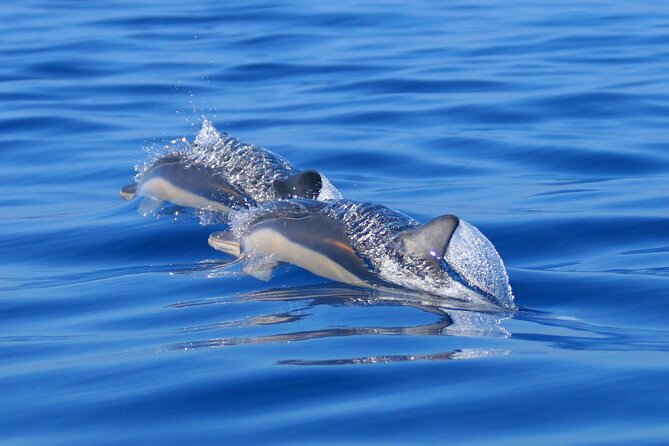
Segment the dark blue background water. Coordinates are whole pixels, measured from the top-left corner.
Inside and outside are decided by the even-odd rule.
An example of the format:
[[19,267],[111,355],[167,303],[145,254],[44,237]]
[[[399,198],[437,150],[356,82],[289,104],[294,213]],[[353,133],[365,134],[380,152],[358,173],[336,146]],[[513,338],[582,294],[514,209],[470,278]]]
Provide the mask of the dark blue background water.
[[[0,239],[0,441],[3,445],[308,443],[657,445],[669,443],[669,8],[665,1],[478,2],[321,2],[156,2],[25,2],[4,5],[0,14],[0,142],[2,149]],[[481,228],[505,259],[520,312],[492,330],[450,330],[446,318],[414,307],[378,302],[352,287],[336,286],[296,268],[281,269],[268,284],[240,274],[215,274],[220,255],[206,245],[210,228],[189,217],[138,217],[135,203],[121,203],[117,190],[132,179],[132,167],[146,158],[144,148],[197,134],[203,114],[230,134],[280,153],[301,167],[323,170],[348,198],[379,201],[422,219],[454,212]]]

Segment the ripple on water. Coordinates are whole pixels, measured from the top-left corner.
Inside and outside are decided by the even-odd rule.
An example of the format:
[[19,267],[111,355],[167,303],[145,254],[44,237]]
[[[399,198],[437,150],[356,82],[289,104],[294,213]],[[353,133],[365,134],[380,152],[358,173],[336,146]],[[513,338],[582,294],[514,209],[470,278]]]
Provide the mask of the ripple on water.
[[[0,366],[4,374],[0,431],[8,444],[352,444],[387,443],[518,444],[665,444],[669,433],[666,385],[669,368],[667,233],[669,69],[669,12],[664,1],[629,2],[579,1],[518,3],[487,0],[389,4],[381,2],[308,3],[226,2],[35,2],[3,3],[0,78],[0,144],[3,150],[0,205]],[[120,203],[117,191],[133,178],[133,165],[146,157],[142,147],[164,147],[171,139],[196,135],[204,114],[221,130],[280,154],[298,166],[322,170],[346,198],[382,202],[422,221],[451,212],[479,227],[504,259],[519,310],[513,314],[445,304],[428,296],[365,290],[334,284],[292,266],[281,266],[270,283],[254,280],[206,245],[209,233],[227,226],[175,208],[141,219],[134,203]]]

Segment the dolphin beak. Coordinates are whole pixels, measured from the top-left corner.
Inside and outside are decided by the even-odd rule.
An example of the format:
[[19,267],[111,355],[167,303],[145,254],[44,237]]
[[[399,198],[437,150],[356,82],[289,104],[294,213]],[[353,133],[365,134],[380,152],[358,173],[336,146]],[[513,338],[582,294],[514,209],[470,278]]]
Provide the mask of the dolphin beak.
[[132,200],[136,196],[137,190],[137,185],[138,184],[134,183],[126,186],[122,188],[119,194],[122,199],[126,201]]
[[236,257],[240,257],[241,253],[241,249],[239,240],[230,232],[219,231],[211,234],[208,239],[208,242],[211,247],[217,250],[231,255]]

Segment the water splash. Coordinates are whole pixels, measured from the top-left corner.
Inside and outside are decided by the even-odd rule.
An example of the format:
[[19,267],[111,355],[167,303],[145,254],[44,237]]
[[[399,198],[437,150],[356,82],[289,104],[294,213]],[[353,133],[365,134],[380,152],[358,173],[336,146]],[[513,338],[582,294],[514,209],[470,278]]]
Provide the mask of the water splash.
[[336,188],[329,180],[325,175],[319,172],[321,176],[322,185],[321,190],[319,194],[316,199],[320,201],[334,201],[339,200],[343,198],[342,194]]
[[192,146],[186,137],[182,137],[171,140],[168,144],[160,145],[155,144],[143,147],[146,155],[143,161],[139,161],[134,167],[135,172],[134,181],[139,182],[148,169],[158,160],[172,154],[179,154],[186,155],[192,151]]
[[232,184],[238,186],[258,202],[267,202],[277,199],[273,186],[274,180],[287,177],[295,174],[300,171],[291,163],[282,157],[261,147],[244,143],[237,139],[225,133],[219,133],[214,127],[211,122],[205,119],[193,145],[189,157],[192,163],[206,166],[213,169]]
[[469,286],[482,291],[487,295],[496,300],[502,307],[513,308],[513,297],[506,270],[500,256],[490,241],[476,228],[464,220],[460,220],[460,224],[453,235],[445,254],[445,259],[449,266],[465,280]]

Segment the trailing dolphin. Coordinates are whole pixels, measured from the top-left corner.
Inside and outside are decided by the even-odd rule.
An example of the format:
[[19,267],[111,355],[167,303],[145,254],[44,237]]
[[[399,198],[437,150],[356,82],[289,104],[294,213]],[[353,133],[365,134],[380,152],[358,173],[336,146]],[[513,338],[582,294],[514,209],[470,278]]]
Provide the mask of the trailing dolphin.
[[146,213],[159,207],[166,201],[182,206],[228,213],[233,208],[255,206],[255,201],[238,188],[232,185],[206,166],[190,163],[183,154],[175,153],[159,159],[150,166],[143,174],[139,182],[128,185],[121,190],[120,194],[123,199],[130,200],[138,195],[144,197],[139,212]]
[[273,268],[282,262],[292,263],[317,275],[341,282],[367,287],[392,285],[445,297],[470,301],[488,301],[505,308],[514,308],[513,297],[504,265],[491,243],[473,226],[453,215],[440,216],[423,225],[411,217],[378,204],[341,200],[329,202],[294,199],[271,203],[233,215],[231,232],[216,232],[210,235],[209,244],[216,249],[232,255],[245,262],[244,271],[262,280],[269,280]]
[[181,206],[225,212],[279,199],[302,198],[328,200],[342,197],[323,175],[314,170],[300,171],[285,159],[265,149],[244,143],[226,134],[219,134],[209,121],[204,120],[202,128],[192,145],[182,141],[187,146],[184,150],[161,157],[138,175],[138,182],[125,186],[119,193],[125,201],[141,195],[145,198],[140,210],[144,213],[160,206],[165,200]]

